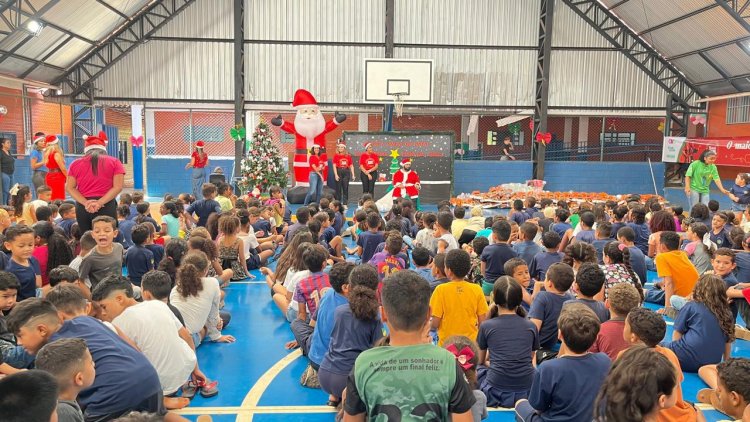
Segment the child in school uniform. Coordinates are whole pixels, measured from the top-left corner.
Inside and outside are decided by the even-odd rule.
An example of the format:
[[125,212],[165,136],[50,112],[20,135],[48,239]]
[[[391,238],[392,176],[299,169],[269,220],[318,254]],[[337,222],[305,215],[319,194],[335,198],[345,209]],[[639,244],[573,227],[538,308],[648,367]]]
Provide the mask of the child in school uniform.
[[591,309],[599,318],[602,323],[610,319],[610,313],[604,303],[593,298],[600,293],[603,288],[605,281],[605,277],[604,273],[599,266],[593,263],[583,263],[576,274],[574,285],[577,292],[577,298],[568,301],[562,306],[566,306],[572,303],[580,303],[585,305]]
[[122,275],[123,246],[118,243],[113,243],[115,237],[117,233],[116,222],[111,216],[98,216],[92,222],[92,232],[96,245],[88,255],[83,258],[79,271],[82,280],[88,280],[91,284],[92,290],[99,281],[110,275]]
[[430,304],[432,311],[432,327],[438,331],[438,342],[441,346],[447,337],[455,335],[464,335],[470,338],[476,338],[479,325],[486,317],[488,306],[481,287],[464,279],[468,273],[472,262],[467,252],[460,249],[454,249],[446,254],[445,262],[446,274],[451,281],[436,287],[430,300]]
[[[573,304],[565,308],[555,325],[555,336],[559,326],[559,335],[564,347],[565,353],[557,358],[544,361],[539,365],[535,374],[528,400],[519,400],[515,405],[516,417],[524,421],[540,420],[581,421],[590,419],[594,409],[594,402],[610,368],[610,360],[604,353],[588,353],[589,349],[594,342],[598,333],[600,323],[598,318],[587,306],[580,304]],[[557,290],[550,281],[564,264],[554,264],[548,272],[548,279],[545,283]],[[568,268],[571,278],[572,284],[572,269]]]
[[516,253],[519,258],[522,258],[529,266],[535,256],[543,250],[541,246],[534,242],[534,240],[537,235],[540,226],[526,222],[520,226],[519,230],[521,237],[520,241],[514,244],[512,248]]
[[522,306],[527,312],[534,298],[533,294],[534,290],[534,285],[531,284],[531,279],[526,262],[520,258],[512,258],[505,263],[503,268],[506,275],[510,276],[522,286],[523,290],[523,299]]
[[695,372],[702,366],[719,363],[722,359],[728,359],[730,355],[731,345],[735,338],[735,324],[728,302],[725,285],[720,277],[710,274],[705,274],[698,279],[692,293],[692,297],[679,312],[674,322],[674,333],[672,341],[664,346],[673,351],[677,356],[684,371]]
[[47,344],[40,349],[36,356],[35,367],[49,373],[56,378],[59,388],[57,414],[59,422],[83,421],[83,413],[76,399],[81,391],[92,386],[94,382],[96,373],[93,358],[84,339],[77,338],[63,338]]
[[446,253],[439,253],[433,258],[433,262],[432,271],[433,281],[428,283],[432,292],[434,292],[435,288],[440,285],[449,282],[450,280],[446,275],[445,265],[445,261]]
[[124,250],[133,246],[132,237],[132,231],[136,224],[137,224],[134,218],[130,219],[130,208],[126,205],[119,205],[117,208],[117,226],[118,230],[115,241],[123,246]]
[[640,306],[641,300],[639,293],[634,287],[626,283],[620,283],[612,288],[609,298],[605,301],[610,315],[610,319],[602,323],[601,327],[594,344],[590,349],[591,353],[602,352],[606,354],[614,361],[620,352],[628,347],[629,344],[623,335],[626,315],[632,310]]
[[492,239],[491,244],[484,248],[481,256],[482,264],[482,270],[485,280],[483,286],[483,290],[486,296],[489,296],[495,280],[505,274],[504,269],[505,262],[513,258],[517,257],[517,254],[512,248],[509,243],[511,236],[511,225],[506,221],[496,221],[492,227]]
[[379,214],[373,212],[368,214],[366,219],[367,225],[367,231],[361,232],[357,240],[357,245],[356,254],[360,256],[362,264],[368,263],[374,254],[377,247],[380,243],[384,241],[383,231],[378,231],[382,220]]
[[479,367],[477,372],[480,388],[487,396],[487,405],[491,407],[512,407],[518,400],[527,398],[531,387],[535,371],[532,361],[532,353],[539,348],[538,332],[536,326],[526,318],[526,313],[521,306],[523,287],[510,276],[504,276],[495,281],[492,296],[492,306],[489,313],[489,318],[481,323],[477,339],[479,347]]
[[[202,187],[202,194],[204,198],[191,204],[186,208],[185,213],[186,221],[191,223],[200,227],[205,227],[210,215],[215,213],[220,215],[221,211],[221,205],[214,199],[218,193],[215,185],[208,183],[204,183]],[[198,218],[194,219],[193,214],[195,214]]]
[[[529,312],[529,319],[536,326],[539,333],[540,348],[550,351],[559,351],[558,336],[558,326],[557,321],[564,303],[568,300],[575,298],[568,292],[574,281],[573,269],[569,265],[562,263],[555,263],[548,269],[544,283],[535,283],[534,288],[535,297]],[[546,291],[540,291],[543,286]]]
[[564,257],[564,253],[557,251],[561,241],[561,237],[554,231],[548,231],[541,236],[542,245],[547,250],[545,250],[536,254],[529,265],[529,271],[531,276],[534,280],[542,282],[545,278],[547,269],[554,263],[561,262]]
[[124,260],[128,273],[128,277],[134,286],[140,286],[141,282],[142,276],[155,268],[154,261],[154,256],[152,252],[145,248],[144,244],[148,237],[149,232],[148,223],[136,225],[133,230],[132,237],[134,245],[126,251]]
[[649,309],[641,307],[634,307],[627,315],[623,328],[623,337],[628,344],[632,346],[644,345],[665,356],[671,363],[674,369],[677,383],[675,390],[675,403],[672,407],[660,410],[655,420],[659,422],[691,422],[705,419],[695,417],[702,415],[700,411],[683,399],[681,384],[685,379],[677,356],[669,349],[659,345],[662,341],[666,333],[666,323],[662,316]]
[[598,262],[600,265],[603,264],[603,251],[606,244],[612,241],[611,236],[612,224],[608,222],[601,222],[597,224],[597,228],[595,231],[595,239],[591,242],[592,246],[596,249]]
[[5,270],[15,275],[18,279],[20,286],[17,293],[17,300],[20,302],[26,299],[35,297],[37,289],[41,289],[42,285],[41,269],[38,260],[32,256],[35,242],[34,232],[30,227],[22,225],[17,225],[11,227],[6,230],[4,243],[5,248],[9,250],[11,255],[10,259],[5,268]]
[[421,276],[426,280],[430,282],[434,281],[432,263],[432,258],[428,250],[422,246],[418,246],[413,249],[412,254],[412,259],[414,262],[415,267],[414,271]]

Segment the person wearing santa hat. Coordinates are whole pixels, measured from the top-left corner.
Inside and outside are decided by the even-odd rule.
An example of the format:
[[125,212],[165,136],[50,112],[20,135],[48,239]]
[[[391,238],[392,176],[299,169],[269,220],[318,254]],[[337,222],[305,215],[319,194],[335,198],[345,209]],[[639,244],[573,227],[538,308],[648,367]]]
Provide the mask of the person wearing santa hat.
[[347,152],[346,145],[343,141],[337,143],[336,152],[333,158],[334,170],[334,174],[336,181],[336,196],[341,202],[344,208],[348,208],[349,188],[349,184],[351,180],[354,180],[355,176],[353,162],[351,155]]
[[67,169],[65,163],[64,154],[59,145],[59,138],[53,134],[46,136],[43,164],[49,169],[45,179],[47,185],[51,190],[51,194],[50,199],[54,201],[58,199],[65,200],[65,186],[67,175]]
[[416,171],[411,170],[412,162],[410,158],[405,158],[400,162],[401,169],[394,173],[392,181],[394,186],[393,193],[394,202],[398,198],[410,199],[414,200],[417,210],[420,210],[419,192],[421,189],[421,182],[419,176]]
[[374,197],[375,184],[378,177],[378,173],[377,171],[380,160],[377,154],[373,152],[373,144],[369,142],[364,145],[365,151],[359,158],[360,178],[362,182],[363,190],[363,194],[368,193]]
[[309,166],[310,170],[308,191],[304,199],[304,205],[307,206],[314,197],[315,202],[319,202],[322,197],[323,191],[323,175],[326,164],[322,159],[321,154],[321,147],[315,143],[310,150]]
[[10,190],[14,183],[15,159],[10,152],[12,145],[10,138],[2,138],[0,141],[0,176],[2,176],[3,205],[9,205],[10,197]]
[[36,189],[46,184],[46,179],[47,169],[44,163],[44,158],[43,154],[46,144],[46,135],[42,132],[38,132],[34,134],[33,144],[33,148],[29,155],[32,172],[32,181],[34,188],[34,194],[36,193]]
[[92,220],[101,215],[109,216],[116,220],[116,214],[117,204],[115,199],[123,189],[125,170],[123,165],[118,158],[107,155],[107,135],[102,131],[97,135],[84,137],[85,143],[84,156],[75,160],[70,166],[66,183],[66,190],[76,202],[76,219],[82,233],[92,229]]
[[[295,135],[294,178],[297,186],[308,186],[309,176],[315,172],[309,170],[309,162],[307,153],[315,143],[323,149],[325,148],[325,135],[334,130],[348,117],[344,114],[336,112],[333,119],[327,123],[314,96],[308,91],[300,88],[295,92],[292,106],[297,112],[293,123],[284,121],[280,114],[271,120],[271,124],[288,133]],[[324,150],[321,155],[321,161],[327,164],[327,157]],[[325,181],[327,174],[323,172],[323,181]]]
[[192,154],[190,163],[186,165],[185,169],[193,168],[192,175],[192,188],[194,197],[198,198],[202,198],[202,185],[206,182],[207,178],[206,169],[209,163],[208,155],[204,152],[205,142],[200,140],[195,143],[195,149]]

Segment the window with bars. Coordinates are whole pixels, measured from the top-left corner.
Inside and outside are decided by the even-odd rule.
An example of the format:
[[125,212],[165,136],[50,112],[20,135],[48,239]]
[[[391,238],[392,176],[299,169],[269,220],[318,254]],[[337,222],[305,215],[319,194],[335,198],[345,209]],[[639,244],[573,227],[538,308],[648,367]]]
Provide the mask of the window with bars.
[[750,97],[740,97],[736,98],[730,98],[727,102],[726,124],[750,123]]
[[635,145],[635,133],[625,132],[606,132],[600,134],[600,141],[606,146],[631,146]]

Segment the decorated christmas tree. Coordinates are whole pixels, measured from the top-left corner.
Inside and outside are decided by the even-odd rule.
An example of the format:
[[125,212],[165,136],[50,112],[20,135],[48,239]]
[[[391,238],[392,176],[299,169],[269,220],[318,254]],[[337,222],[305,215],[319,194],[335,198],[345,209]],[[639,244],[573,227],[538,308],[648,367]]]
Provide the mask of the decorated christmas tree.
[[256,188],[261,192],[266,192],[270,186],[276,185],[281,187],[285,187],[287,183],[287,173],[284,168],[281,155],[277,147],[274,143],[271,130],[265,122],[261,122],[256,128],[252,135],[252,141],[249,142],[245,158],[242,159],[241,166],[242,178],[239,183],[240,189],[244,192],[249,192]]

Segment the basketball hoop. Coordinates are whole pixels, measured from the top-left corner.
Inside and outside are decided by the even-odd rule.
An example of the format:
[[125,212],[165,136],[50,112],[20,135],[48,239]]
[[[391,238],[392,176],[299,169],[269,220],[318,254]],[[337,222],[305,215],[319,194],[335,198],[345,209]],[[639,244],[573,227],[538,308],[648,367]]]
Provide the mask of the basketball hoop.
[[393,99],[394,110],[397,116],[397,117],[401,117],[403,113],[404,102],[402,101],[402,97],[406,96],[408,94],[401,92],[400,93],[396,93],[392,94]]

